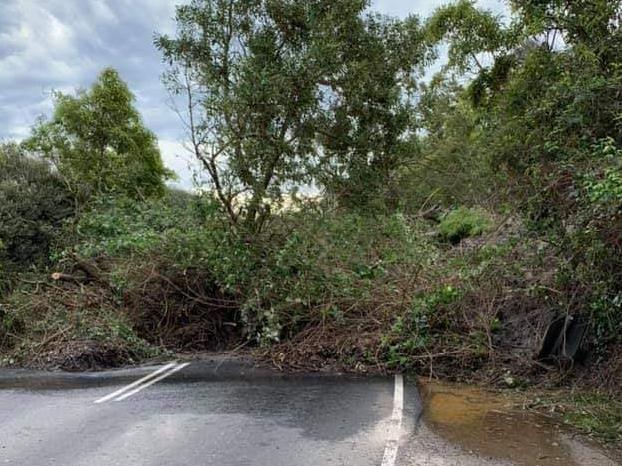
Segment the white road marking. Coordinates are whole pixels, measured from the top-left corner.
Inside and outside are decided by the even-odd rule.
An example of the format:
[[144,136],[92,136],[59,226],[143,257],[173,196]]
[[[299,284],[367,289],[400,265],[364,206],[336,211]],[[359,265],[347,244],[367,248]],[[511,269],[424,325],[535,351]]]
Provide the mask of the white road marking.
[[184,363],[174,367],[170,370],[150,381],[139,386],[133,390],[124,394],[116,399],[115,401],[121,401],[129,397],[150,386],[182,369],[191,363]]
[[135,387],[148,380],[177,365],[177,362],[171,362],[161,367],[157,370],[114,392],[95,401],[96,404],[102,403],[112,399]]
[[387,443],[385,447],[384,454],[381,466],[395,466],[396,463],[403,415],[403,392],[404,386],[402,374],[396,374],[394,392],[393,409],[390,421]]

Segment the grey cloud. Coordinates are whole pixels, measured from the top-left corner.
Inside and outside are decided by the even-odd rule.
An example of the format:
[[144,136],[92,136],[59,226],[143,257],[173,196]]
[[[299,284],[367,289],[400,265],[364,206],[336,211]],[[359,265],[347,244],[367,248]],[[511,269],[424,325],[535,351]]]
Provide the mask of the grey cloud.
[[[22,122],[24,114],[46,109],[42,102],[48,101],[51,89],[68,89],[88,86],[103,67],[110,66],[117,68],[139,98],[138,103],[140,110],[153,115],[156,125],[151,127],[157,132],[176,126],[176,118],[164,104],[166,96],[159,81],[161,70],[159,54],[152,45],[153,35],[156,30],[170,30],[174,13],[174,3],[167,0],[54,0],[43,2],[35,0],[4,0],[0,5],[0,101],[0,137],[14,137],[17,133],[13,127],[16,121]],[[37,114],[28,114],[32,122]],[[168,118],[163,118],[162,114],[169,114]]]

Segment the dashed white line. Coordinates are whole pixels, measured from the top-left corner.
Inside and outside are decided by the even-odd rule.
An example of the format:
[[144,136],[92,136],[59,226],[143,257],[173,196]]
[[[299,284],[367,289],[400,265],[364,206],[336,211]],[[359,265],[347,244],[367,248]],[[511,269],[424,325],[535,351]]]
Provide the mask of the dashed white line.
[[149,380],[170,369],[175,367],[178,364],[175,362],[171,362],[161,367],[155,371],[118,390],[95,401],[94,403],[99,404],[110,400],[132,389]]
[[393,406],[392,414],[389,423],[389,429],[387,441],[385,448],[381,466],[395,466],[396,463],[403,415],[403,392],[404,388],[403,377],[401,374],[396,374],[395,379]]
[[175,367],[152,380],[139,386],[131,391],[124,394],[116,399],[115,401],[121,401],[135,394],[144,389],[182,369],[191,363],[183,363]]

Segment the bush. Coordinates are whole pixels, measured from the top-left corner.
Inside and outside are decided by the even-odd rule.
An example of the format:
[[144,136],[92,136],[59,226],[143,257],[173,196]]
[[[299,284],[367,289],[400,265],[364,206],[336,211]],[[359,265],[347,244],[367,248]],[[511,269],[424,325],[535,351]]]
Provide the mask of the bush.
[[64,220],[73,215],[73,205],[72,200],[60,177],[52,171],[48,163],[28,155],[17,144],[0,144],[0,242],[3,246],[2,251],[6,268],[22,269],[34,264],[42,264],[47,262],[51,245]]
[[306,325],[327,320],[345,322],[349,312],[366,312],[375,310],[375,303],[385,293],[394,293],[395,283],[409,274],[413,276],[430,261],[436,250],[424,236],[421,227],[400,215],[371,217],[341,212],[327,214],[315,209],[282,212],[266,233],[249,240],[232,233],[216,204],[209,198],[169,193],[165,198],[138,203],[127,199],[100,201],[96,209],[85,214],[67,237],[70,244],[57,257],[69,257],[73,252],[88,260],[105,260],[112,263],[111,276],[119,290],[131,293],[136,284],[144,284],[145,277],[137,272],[147,263],[159,274],[170,278],[188,275],[189,282],[200,275],[212,284],[198,287],[211,293],[210,299],[220,299],[225,296],[237,304],[245,334],[252,339],[265,343],[294,335]]
[[168,236],[183,232],[189,234],[202,229],[201,225],[206,222],[206,213],[200,210],[204,207],[199,199],[187,193],[169,190],[162,198],[152,198],[142,202],[126,197],[101,197],[93,200],[91,209],[83,214],[75,225],[70,225],[65,234],[66,239],[63,246],[86,258],[104,255],[111,257],[123,257],[140,256],[154,249],[166,248],[169,243]]
[[8,297],[0,308],[0,365],[17,363],[35,367],[57,367],[67,370],[83,370],[119,366],[157,355],[160,350],[151,346],[136,334],[130,316],[113,291],[99,283],[79,283],[65,282],[53,287],[23,284]]
[[[0,344],[6,351],[5,362],[12,360],[35,365],[58,366],[68,369],[110,367],[129,363],[152,355],[163,347],[178,349],[221,349],[229,343],[222,335],[236,339],[239,334],[235,326],[229,335],[225,323],[236,322],[234,314],[238,307],[232,297],[220,291],[230,268],[225,259],[236,257],[224,243],[219,213],[211,200],[176,191],[168,191],[165,197],[138,202],[127,198],[94,199],[92,208],[74,222],[67,223],[61,231],[63,240],[56,242],[52,257],[55,269],[78,279],[58,281],[54,286],[31,285],[28,279],[4,299],[0,312]],[[249,260],[234,261],[234,270],[242,270]],[[95,273],[85,277],[84,264]],[[36,282],[46,282],[39,275]]]
[[290,338],[306,327],[317,325],[344,325],[367,314],[377,317],[383,312],[378,310],[379,304],[389,296],[393,296],[405,281],[415,279],[422,268],[429,265],[437,250],[425,237],[420,225],[399,214],[373,217],[343,212],[324,213],[309,211],[288,215],[286,230],[272,234],[272,241],[248,287],[255,292],[247,294],[244,311],[259,318],[257,331],[261,339],[266,335],[272,335],[272,341],[281,337]]
[[228,293],[239,293],[254,273],[255,258],[259,255],[245,242],[228,229],[228,223],[211,196],[204,197],[168,190],[164,197],[140,202],[127,198],[107,198],[98,200],[92,210],[84,214],[77,223],[68,229],[64,249],[57,252],[56,257],[62,259],[75,253],[88,260],[100,258],[115,262],[119,280],[127,280],[129,271],[121,269],[125,263],[128,267],[139,268],[143,265],[158,262],[160,267],[178,270],[190,269],[208,271],[220,287]]
[[482,209],[476,208],[471,208],[461,207],[448,213],[442,220],[439,226],[439,232],[442,238],[455,244],[466,238],[480,235],[486,231],[491,227],[492,223],[490,216],[487,212]]

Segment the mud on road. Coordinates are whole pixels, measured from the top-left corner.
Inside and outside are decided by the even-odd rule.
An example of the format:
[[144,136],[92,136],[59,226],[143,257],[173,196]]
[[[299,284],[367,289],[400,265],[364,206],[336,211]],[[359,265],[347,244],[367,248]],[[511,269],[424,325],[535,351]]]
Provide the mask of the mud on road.
[[[418,384],[423,401],[423,424],[434,434],[445,440],[451,446],[487,459],[492,464],[508,464],[526,466],[581,466],[586,465],[605,466],[622,464],[622,452],[610,449],[577,435],[571,429],[540,414],[522,409],[517,405],[518,399],[512,396],[506,396],[464,385],[422,381]],[[448,452],[446,457],[450,458],[452,454]]]

